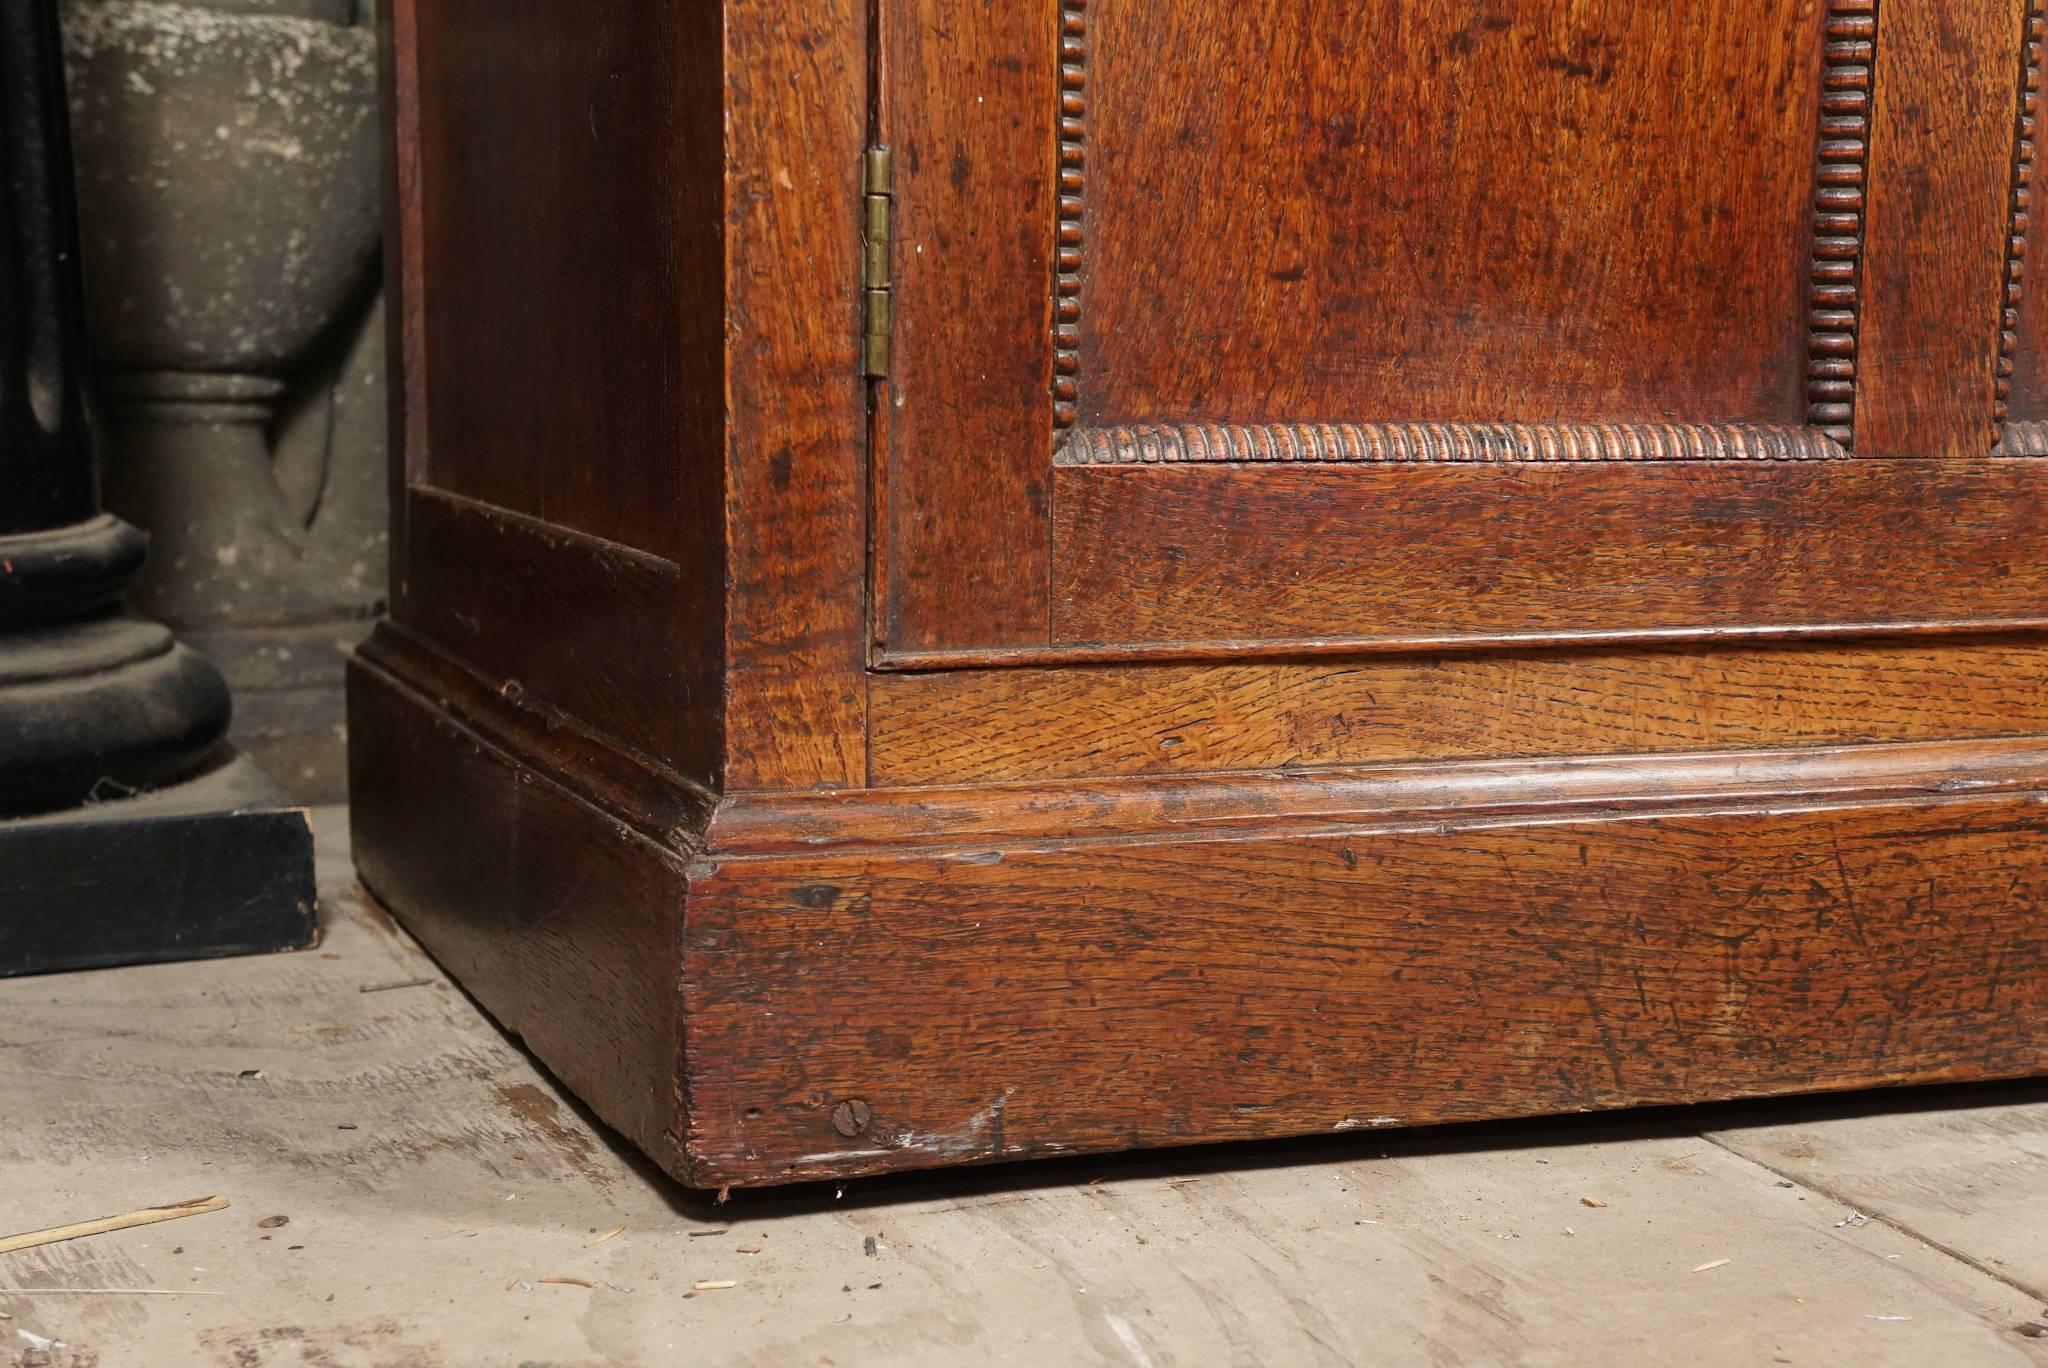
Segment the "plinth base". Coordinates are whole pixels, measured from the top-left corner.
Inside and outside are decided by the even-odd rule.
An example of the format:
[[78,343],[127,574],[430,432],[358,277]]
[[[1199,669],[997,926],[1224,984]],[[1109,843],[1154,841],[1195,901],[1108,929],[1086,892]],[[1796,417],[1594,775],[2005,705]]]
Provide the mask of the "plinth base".
[[301,949],[315,940],[315,885],[309,820],[254,765],[238,757],[189,781],[143,794],[44,816],[0,821],[0,976]]

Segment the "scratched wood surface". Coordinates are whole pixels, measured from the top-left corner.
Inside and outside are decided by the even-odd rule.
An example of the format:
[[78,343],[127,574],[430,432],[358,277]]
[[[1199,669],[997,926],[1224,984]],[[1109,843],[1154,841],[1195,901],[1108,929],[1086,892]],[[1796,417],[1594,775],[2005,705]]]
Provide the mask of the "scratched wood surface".
[[1385,660],[942,671],[877,676],[870,690],[872,776],[877,785],[1027,781],[1103,773],[1158,774],[1307,767],[1406,760],[1671,751],[2016,735],[2048,731],[2048,697],[2031,682],[2048,664],[2048,643],[2024,639],[1979,643],[1905,642],[1563,654],[1501,653]]
[[[1378,1115],[1448,1118],[2043,1069],[2048,1049],[2014,1008],[2048,994],[2048,959],[2025,929],[2043,823],[2029,798],[1941,814],[2038,721],[2028,634],[2048,629],[2043,462],[1866,460],[1856,446],[1859,345],[1908,364],[1868,418],[1885,453],[1929,455],[1956,423],[1989,444],[1999,233],[2012,228],[2023,0],[1899,0],[1892,56],[1875,0],[1459,0],[945,3],[389,0],[406,473],[395,620],[354,674],[363,874],[488,1008],[669,1171],[717,1183],[996,1156],[949,1140],[1016,1074],[1089,1080],[1076,1101],[1010,1107],[1008,1141],[1043,1150],[1300,1132]],[[872,385],[861,375],[862,150],[895,140],[900,369]],[[1789,924],[1752,1016],[1714,969],[1752,883]],[[1152,708],[1179,725],[1220,668],[1237,668],[1202,781],[1142,758]],[[1034,711],[879,677],[910,666],[1058,665]],[[898,1090],[876,1113],[898,1145],[817,1146],[821,1090],[874,1077]],[[1526,800],[1482,838],[1439,829],[1430,790],[1500,784]],[[1861,328],[1865,248],[1906,246],[1925,290]],[[1830,870],[1839,843],[1881,915],[1845,926],[1781,871]],[[1674,1003],[1754,1037],[1674,1036],[1609,971],[1667,974]],[[1442,977],[1414,973],[1361,1006],[1354,985],[1418,953],[1401,908],[1434,907]],[[1237,1049],[1314,1075],[1284,1106],[1236,1093]],[[1628,749],[1810,746],[1804,757],[1574,759]],[[1558,835],[1564,791],[1615,896],[1603,902]],[[1340,658],[1399,677],[1361,731]],[[1278,760],[1338,767],[1404,758],[1437,764],[1417,775],[1231,771]],[[1508,654],[1549,657],[1536,715],[1522,717]],[[1455,1046],[1433,1072],[1371,1053],[1431,1033]],[[1460,651],[1466,697],[1437,696],[1417,660]],[[1562,933],[1522,934],[1531,880],[1548,890]],[[1094,1031],[1082,979],[1132,1010]],[[1375,827],[1371,849],[1345,847],[1329,804]],[[1623,651],[1726,650],[1673,671]],[[1140,974],[1193,980],[1178,1016]],[[1762,647],[1791,641],[1807,664],[1775,675]],[[1212,1061],[1211,1078],[1172,1078],[1172,1050]],[[1826,802],[1772,782],[1830,771]],[[1357,1090],[1386,1084],[1401,1106],[1351,1111]],[[1920,900],[1922,866],[1942,882],[1944,924]],[[1875,978],[1884,1001],[1829,1005]],[[1150,1068],[1194,1099],[1140,1087]]]
[[0,1257],[0,1287],[158,1287],[218,1297],[0,1295],[0,1362],[34,1368],[501,1365],[1002,1365],[1401,1364],[1729,1363],[2030,1365],[2048,1354],[2014,1330],[2048,1305],[2048,1267],[2033,1214],[2047,1189],[2048,1087],[1941,1095],[1937,1107],[1896,1115],[1860,1102],[1756,1112],[1705,1111],[1624,1123],[1453,1131],[849,1184],[713,1206],[665,1184],[588,1117],[389,923],[351,897],[340,813],[320,812],[325,942],[307,954],[0,983],[1,1234],[219,1191],[234,1204],[215,1214]]
[[[1719,794],[1692,814],[1547,813],[1542,821],[1453,812],[1327,813],[1327,827],[1286,838],[1274,816],[1243,840],[1197,812],[1160,842],[1008,843],[899,856],[830,850],[795,860],[732,858],[693,885],[681,943],[689,1001],[685,1060],[691,1171],[703,1186],[1115,1149],[2048,1072],[2038,1015],[2048,1000],[2048,944],[2027,921],[2048,881],[2038,798],[2025,790],[1994,799],[1786,800],[1757,811]],[[866,1114],[846,1128],[833,1108],[858,1098]]]
[[[867,5],[863,0],[822,0],[795,8],[774,0],[734,0],[723,7],[726,154],[725,303],[724,563],[709,583],[726,594],[721,651],[727,674],[722,695],[673,704],[720,717],[726,753],[723,781],[733,789],[853,785],[862,781],[866,650],[865,386],[859,377],[859,162],[866,131]],[[718,5],[670,6],[714,28],[722,21]],[[720,51],[715,33],[701,50]]]
[[1460,465],[1424,472],[1393,466],[1065,467],[1056,482],[1054,640],[1069,642],[1252,642],[1330,638],[1372,643],[1640,634],[1680,628],[1737,636],[1748,629],[2037,620],[2048,573],[2031,553],[2048,518],[2048,467],[2037,461],[1923,462],[1859,460],[1561,465]]

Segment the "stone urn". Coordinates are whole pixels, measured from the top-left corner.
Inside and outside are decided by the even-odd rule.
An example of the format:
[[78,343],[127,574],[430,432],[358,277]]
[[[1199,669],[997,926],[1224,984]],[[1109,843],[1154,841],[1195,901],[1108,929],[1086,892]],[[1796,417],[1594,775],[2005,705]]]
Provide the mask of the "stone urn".
[[339,327],[354,321],[377,276],[380,228],[378,81],[374,30],[355,24],[357,0],[66,0],[64,21],[74,117],[84,264],[108,440],[107,506],[152,533],[152,559],[133,596],[143,607],[183,628],[309,623],[362,614],[374,584],[350,583],[311,549],[305,518],[281,488],[273,460],[272,423],[288,381]]

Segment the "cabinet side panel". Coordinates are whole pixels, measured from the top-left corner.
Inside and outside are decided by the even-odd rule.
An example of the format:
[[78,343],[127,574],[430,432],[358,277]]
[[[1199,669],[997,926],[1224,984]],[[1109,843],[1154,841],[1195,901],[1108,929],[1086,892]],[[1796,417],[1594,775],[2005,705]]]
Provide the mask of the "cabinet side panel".
[[684,199],[683,143],[705,75],[679,70],[677,25],[705,7],[668,0],[603,0],[567,7],[554,0],[436,0],[417,9],[419,175],[424,194],[426,478],[438,488],[672,559],[687,515],[676,489],[683,409],[713,398],[678,385],[686,309],[716,319],[715,275],[717,223]]
[[451,716],[440,703],[360,658],[351,664],[349,726],[377,742],[350,748],[353,848],[364,883],[474,996],[600,1115],[674,1172],[679,1169],[676,1070],[679,1046],[676,934],[686,884],[681,856],[562,787],[528,758],[502,752]]
[[723,587],[721,69],[718,7],[670,0],[600,0],[572,8],[536,0],[386,0],[387,77],[394,165],[390,218],[397,288],[400,468],[394,492],[394,616],[476,669],[703,783],[713,781],[720,748],[720,597]]

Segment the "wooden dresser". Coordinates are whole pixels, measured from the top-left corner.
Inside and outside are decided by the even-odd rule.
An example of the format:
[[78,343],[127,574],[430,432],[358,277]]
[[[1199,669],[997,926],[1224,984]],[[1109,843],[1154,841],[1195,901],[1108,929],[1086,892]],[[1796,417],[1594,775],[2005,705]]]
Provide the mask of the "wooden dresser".
[[2048,294],[2025,281],[2041,0],[387,0],[399,391],[392,614],[353,667],[354,847],[368,886],[593,1108],[689,1185],[750,1186],[957,1162],[2048,1071]]

